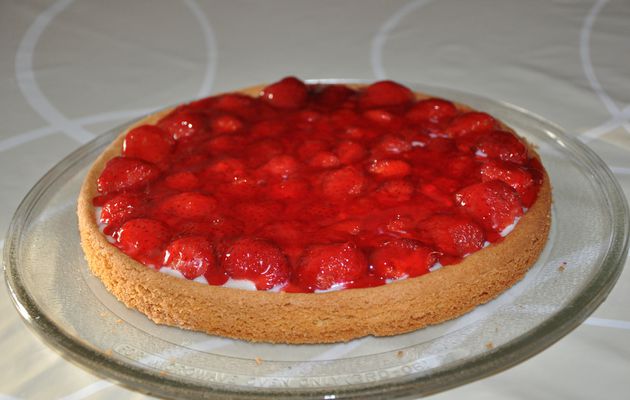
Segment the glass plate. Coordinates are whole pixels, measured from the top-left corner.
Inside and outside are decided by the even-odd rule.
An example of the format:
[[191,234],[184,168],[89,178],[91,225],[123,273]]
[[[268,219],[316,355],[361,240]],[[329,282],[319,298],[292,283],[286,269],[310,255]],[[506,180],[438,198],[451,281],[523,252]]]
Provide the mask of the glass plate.
[[413,89],[460,102],[495,115],[536,145],[553,183],[553,226],[544,254],[523,280],[493,301],[457,319],[408,334],[384,338],[370,337],[335,345],[269,345],[231,340],[154,324],[138,312],[124,308],[89,271],[80,247],[75,210],[78,192],[85,173],[98,154],[119,134],[123,126],[108,132],[68,156],[42,178],[21,203],[10,226],[4,253],[6,279],[16,307],[28,326],[65,357],[96,374],[142,392],[169,398],[208,398],[313,397],[326,398],[413,397],[438,392],[504,370],[540,352],[575,328],[604,300],[620,274],[628,250],[628,207],[620,188],[605,164],[588,148],[567,136],[560,128],[517,107],[449,89],[410,85]]

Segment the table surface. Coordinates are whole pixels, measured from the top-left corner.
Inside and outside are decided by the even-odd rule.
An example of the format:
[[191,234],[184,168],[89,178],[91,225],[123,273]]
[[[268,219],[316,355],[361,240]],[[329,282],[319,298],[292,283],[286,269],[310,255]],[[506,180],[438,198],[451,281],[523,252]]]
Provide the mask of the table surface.
[[[303,78],[330,78],[391,79],[457,88],[521,106],[565,128],[567,132],[588,144],[612,169],[628,197],[630,193],[630,4],[627,0],[527,1],[476,0],[356,1],[233,1],[229,2],[177,1],[13,0],[0,3],[0,231],[5,233],[18,203],[41,176],[67,154],[109,128],[163,106],[293,74]],[[626,268],[612,293],[590,318],[559,342],[525,362],[500,374],[435,395],[434,399],[521,399],[596,398],[623,399],[630,394],[630,270]],[[149,398],[101,379],[63,359],[34,336],[17,316],[4,283],[0,288],[0,399],[126,399]]]

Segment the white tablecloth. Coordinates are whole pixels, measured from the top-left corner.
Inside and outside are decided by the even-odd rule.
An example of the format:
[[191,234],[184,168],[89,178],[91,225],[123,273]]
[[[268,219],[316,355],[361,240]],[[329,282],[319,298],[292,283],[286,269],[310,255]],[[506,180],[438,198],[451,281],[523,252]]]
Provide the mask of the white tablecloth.
[[[630,4],[627,0],[523,1],[480,0],[312,1],[128,1],[16,0],[0,2],[0,231],[4,233],[19,202],[40,176],[70,152],[110,127],[163,106],[217,92],[275,80],[289,74],[305,78],[358,78],[371,80],[384,78],[458,88],[521,106],[552,121],[585,142],[601,156],[616,175],[626,193],[630,195]],[[630,397],[630,272],[627,267],[609,298],[582,326],[548,349],[516,367],[489,378],[436,395],[434,399],[594,399],[625,399]],[[34,336],[21,321],[3,284],[0,293],[0,399],[129,399],[146,397],[103,380],[64,360]]]

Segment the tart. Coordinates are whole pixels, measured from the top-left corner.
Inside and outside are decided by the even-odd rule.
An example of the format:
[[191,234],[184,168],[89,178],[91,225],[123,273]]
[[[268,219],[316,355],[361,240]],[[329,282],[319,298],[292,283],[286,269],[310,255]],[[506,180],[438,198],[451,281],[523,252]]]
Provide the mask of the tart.
[[147,315],[154,322],[242,340],[281,343],[327,343],[345,341],[369,335],[384,336],[400,334],[455,318],[490,300],[519,281],[538,258],[546,242],[550,224],[551,191],[549,179],[533,147],[496,118],[463,105],[415,92],[391,80],[365,85],[308,85],[291,76],[272,84],[209,97],[148,116],[127,129],[98,157],[86,176],[77,204],[81,242],[90,269],[120,302]]

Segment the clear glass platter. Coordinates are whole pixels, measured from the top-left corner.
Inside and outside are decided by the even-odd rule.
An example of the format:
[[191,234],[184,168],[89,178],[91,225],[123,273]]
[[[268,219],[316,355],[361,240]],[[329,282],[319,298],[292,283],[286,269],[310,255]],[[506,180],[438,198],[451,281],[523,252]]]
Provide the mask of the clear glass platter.
[[123,307],[89,271],[80,246],[75,210],[78,191],[89,165],[125,126],[111,130],[68,156],[52,169],[35,185],[18,208],[9,230],[4,253],[5,278],[16,307],[29,327],[60,354],[96,374],[138,391],[168,398],[362,398],[411,398],[438,392],[505,370],[547,348],[582,323],[607,296],[621,272],[628,249],[629,220],[627,203],[611,172],[592,151],[564,133],[562,129],[522,109],[455,90],[409,84],[415,90],[454,100],[488,112],[505,122],[536,146],[551,177],[553,188],[553,223],[550,238],[542,257],[522,281],[491,302],[458,319],[412,333],[386,338],[370,337],[335,345],[279,345],[247,343],[156,325],[141,314]]

